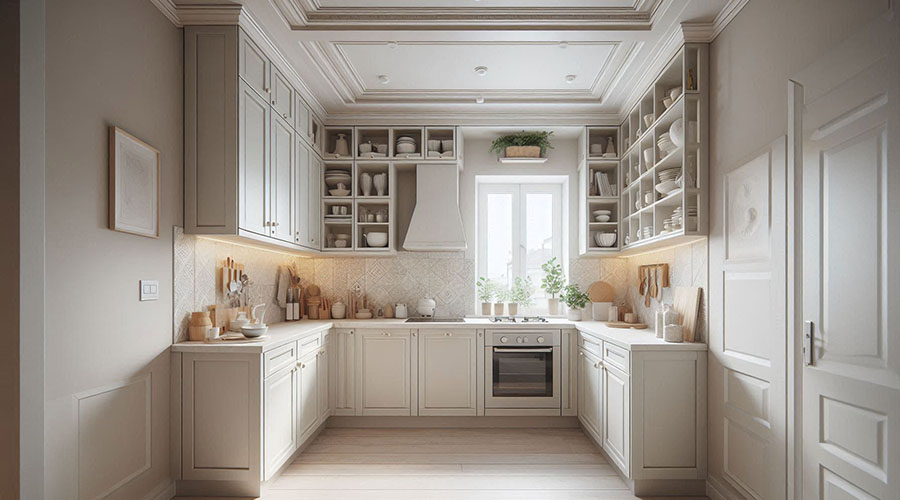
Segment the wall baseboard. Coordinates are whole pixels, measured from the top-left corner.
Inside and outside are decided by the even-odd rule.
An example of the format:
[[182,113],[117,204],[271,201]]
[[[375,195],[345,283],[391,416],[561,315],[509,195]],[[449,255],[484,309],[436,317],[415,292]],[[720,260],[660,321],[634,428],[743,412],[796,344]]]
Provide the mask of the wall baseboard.
[[444,428],[449,427],[472,428],[578,428],[578,422],[576,417],[517,416],[519,417],[475,416],[443,417],[413,416],[331,416],[327,422],[327,427],[332,428]]
[[171,500],[175,495],[175,482],[170,478],[160,483],[152,490],[140,500]]

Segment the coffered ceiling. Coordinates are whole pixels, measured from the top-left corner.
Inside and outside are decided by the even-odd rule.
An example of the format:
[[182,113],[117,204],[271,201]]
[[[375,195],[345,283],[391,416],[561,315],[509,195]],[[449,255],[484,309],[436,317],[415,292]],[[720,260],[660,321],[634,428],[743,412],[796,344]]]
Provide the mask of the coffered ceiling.
[[152,0],[177,23],[221,24],[230,12],[239,12],[240,23],[290,67],[301,81],[301,90],[316,111],[330,123],[457,123],[461,124],[548,123],[616,123],[684,41],[711,41],[748,0],[245,0],[240,4],[222,4],[221,0]]

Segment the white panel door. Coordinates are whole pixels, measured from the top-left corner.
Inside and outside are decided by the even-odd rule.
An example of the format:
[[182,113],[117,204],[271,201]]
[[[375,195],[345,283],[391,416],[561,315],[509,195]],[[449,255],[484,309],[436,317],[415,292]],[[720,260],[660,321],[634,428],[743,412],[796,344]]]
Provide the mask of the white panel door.
[[411,338],[409,330],[357,330],[360,344],[359,365],[357,369],[357,385],[360,391],[359,398],[362,415],[394,415],[409,416],[411,409],[411,376],[410,372]]
[[273,67],[271,71],[272,76],[271,103],[276,114],[286,120],[293,129],[294,126],[294,118],[292,113],[294,101],[294,91],[287,79],[280,71]]
[[271,218],[268,200],[270,157],[270,117],[271,109],[267,102],[242,81],[240,85],[239,102],[239,142],[238,146],[239,164],[239,228],[268,237]]
[[420,330],[418,340],[418,399],[420,416],[464,415],[476,416],[477,353],[476,331],[454,330],[449,332]]
[[332,354],[330,361],[332,379],[330,385],[332,393],[331,400],[335,415],[356,415],[356,382],[355,377],[356,355],[356,336],[354,330],[336,330],[332,336],[330,349]]
[[712,280],[714,293],[721,302],[721,336],[711,336],[711,350],[722,366],[721,379],[715,383],[724,388],[721,412],[713,413],[723,420],[714,424],[714,428],[721,429],[721,439],[712,439],[709,445],[718,447],[724,461],[723,476],[728,483],[747,498],[773,500],[787,498],[786,388],[787,384],[786,269],[786,139],[782,136],[724,175],[722,190],[722,231],[719,245],[710,245],[711,261],[722,262],[719,280]]
[[318,398],[318,405],[319,420],[322,421],[330,415],[330,400],[329,385],[330,381],[329,370],[329,347],[325,344],[318,353],[317,370]]
[[601,358],[583,349],[580,349],[578,359],[578,414],[583,423],[595,434],[598,440],[602,441],[602,402],[601,398],[602,368]]
[[322,188],[322,162],[310,151],[309,156],[308,202],[309,210],[307,215],[308,219],[308,229],[309,237],[307,246],[314,249],[319,249],[321,245],[320,238],[320,230],[322,222],[321,216]]
[[258,46],[241,30],[240,35],[239,58],[239,73],[242,80],[248,84],[252,90],[267,101],[270,93],[271,67],[269,60]]
[[797,263],[802,274],[800,312],[804,342],[802,378],[802,497],[808,499],[900,499],[900,343],[898,338],[900,283],[900,74],[900,23],[896,15],[880,17],[797,76],[794,97],[802,97],[802,110],[795,118],[793,131],[802,130],[801,158],[802,249]]
[[312,355],[307,356],[299,362],[299,383],[300,395],[299,399],[300,407],[298,423],[299,429],[298,433],[300,442],[307,437],[308,433],[314,429],[318,420],[319,415],[318,406],[318,351]]
[[292,174],[294,174],[295,148],[295,135],[290,123],[272,112],[272,124],[271,128],[272,140],[271,144],[272,158],[272,178],[270,182],[271,235],[280,240],[290,242],[294,241],[293,231],[294,189]]
[[297,434],[297,396],[299,392],[297,388],[297,367],[292,365],[274,374],[265,380],[264,399],[264,426],[263,430],[264,440],[265,480],[270,479],[278,469],[293,453],[298,445]]
[[293,219],[294,243],[309,247],[309,213],[310,203],[309,199],[310,158],[311,154],[308,148],[299,138],[299,134],[295,134],[295,152],[294,177],[294,194],[295,200],[294,207],[295,211]]
[[630,475],[631,438],[630,425],[631,420],[630,399],[630,388],[629,377],[620,371],[604,365],[602,377],[602,394],[603,448],[622,470],[626,477]]

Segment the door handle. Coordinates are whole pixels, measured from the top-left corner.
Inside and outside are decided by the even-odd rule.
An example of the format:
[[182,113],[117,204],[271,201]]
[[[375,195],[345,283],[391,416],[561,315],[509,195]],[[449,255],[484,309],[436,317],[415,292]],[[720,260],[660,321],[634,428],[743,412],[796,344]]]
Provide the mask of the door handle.
[[804,362],[805,366],[814,366],[815,362],[814,341],[815,329],[813,321],[804,321],[804,340],[803,344]]

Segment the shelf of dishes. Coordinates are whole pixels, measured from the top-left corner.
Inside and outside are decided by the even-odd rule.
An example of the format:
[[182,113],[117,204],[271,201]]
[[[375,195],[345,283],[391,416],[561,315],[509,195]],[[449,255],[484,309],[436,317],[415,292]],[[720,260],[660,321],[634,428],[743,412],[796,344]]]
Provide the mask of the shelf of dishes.
[[699,193],[679,193],[669,197],[624,218],[622,224],[626,234],[624,242],[625,248],[650,239],[659,238],[679,234],[696,234],[698,230],[698,209]]
[[438,160],[456,159],[456,127],[404,127],[394,128],[325,126],[323,158],[327,160],[370,160],[405,159]]
[[378,252],[392,251],[391,242],[393,232],[392,217],[392,206],[389,200],[357,200],[324,200],[323,205],[323,230],[325,245],[322,251],[355,251]]
[[380,198],[387,199],[391,194],[391,165],[387,163],[363,163],[326,161],[323,172],[323,190],[322,194],[324,198],[332,198],[355,197],[376,199]]
[[619,158],[618,151],[618,127],[587,127],[586,131],[587,137],[587,146],[586,157],[590,160],[598,160],[602,159],[609,160],[616,160]]

